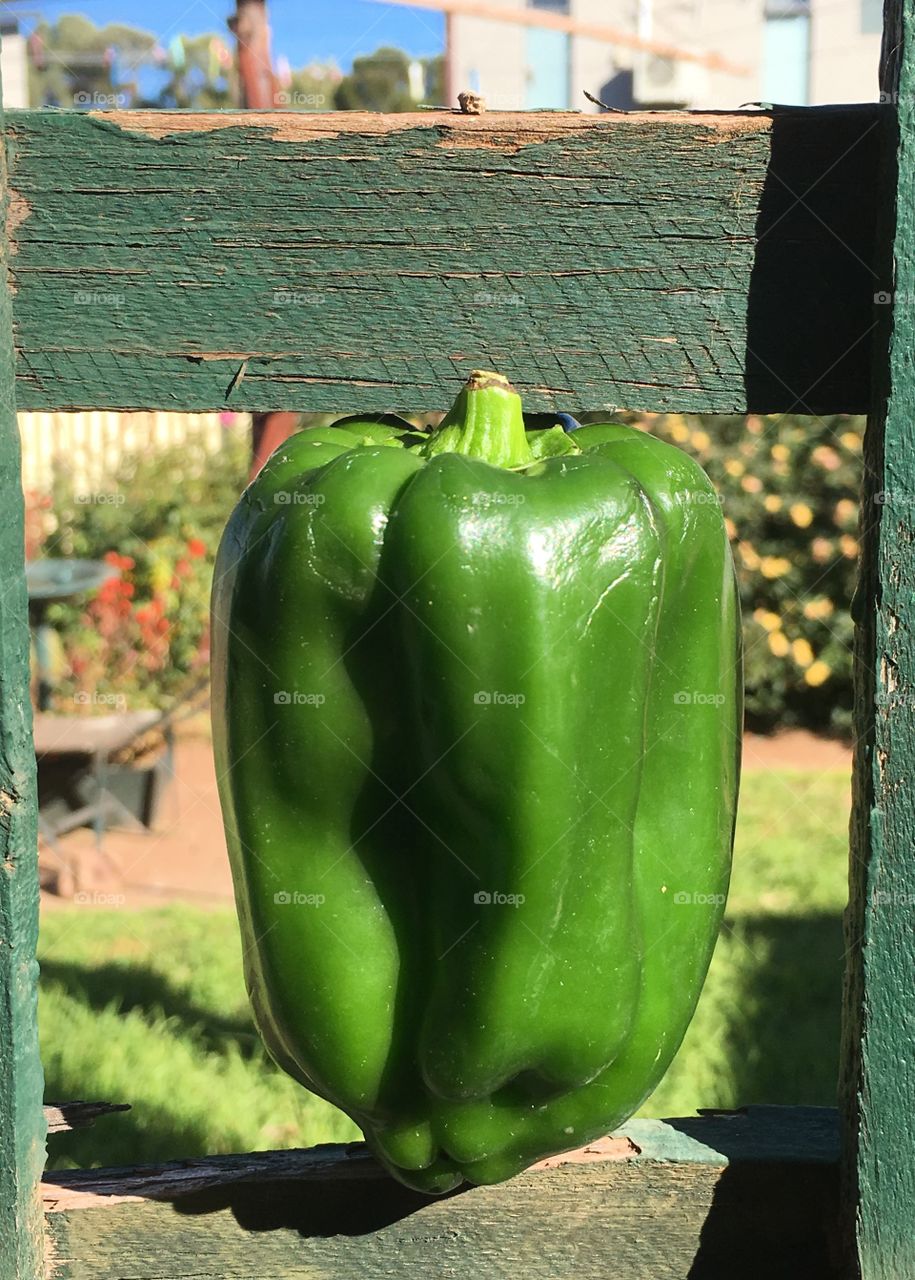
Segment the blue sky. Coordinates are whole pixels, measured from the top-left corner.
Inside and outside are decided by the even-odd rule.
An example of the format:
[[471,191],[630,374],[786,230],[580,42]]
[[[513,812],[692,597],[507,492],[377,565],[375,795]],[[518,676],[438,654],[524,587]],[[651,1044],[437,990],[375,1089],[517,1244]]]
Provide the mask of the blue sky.
[[[346,71],[354,58],[387,44],[399,47],[416,56],[429,56],[442,52],[444,21],[437,13],[362,0],[269,0],[274,56],[286,55],[295,68],[313,60],[335,59]],[[153,32],[167,45],[175,34],[227,33],[226,18],[235,8],[232,0],[108,0],[27,0],[21,8],[40,11],[49,21],[67,12],[81,12],[99,25],[119,20]],[[8,7],[13,13],[20,6],[15,2]]]

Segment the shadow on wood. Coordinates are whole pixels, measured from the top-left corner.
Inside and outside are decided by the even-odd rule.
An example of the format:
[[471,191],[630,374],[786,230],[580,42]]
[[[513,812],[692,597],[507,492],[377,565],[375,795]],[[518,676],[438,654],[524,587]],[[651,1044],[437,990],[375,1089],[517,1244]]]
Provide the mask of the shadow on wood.
[[891,297],[892,281],[880,279],[875,264],[879,161],[889,119],[886,110],[875,107],[829,109],[775,108],[772,114],[770,157],[758,206],[755,255],[749,283],[745,367],[746,402],[750,411],[813,414],[835,412],[862,413],[868,409],[875,299]]
[[[669,1120],[670,1127],[719,1151],[730,1162],[721,1175],[701,1231],[698,1252],[688,1274],[691,1280],[728,1275],[731,1265],[742,1280],[769,1280],[773,1277],[797,1276],[809,1280],[836,1280],[841,1273],[834,1255],[839,1199],[839,1137],[836,1114],[832,1108],[795,1108],[761,1107],[728,1112],[702,1112],[698,1117]],[[759,1130],[755,1145],[758,1161],[751,1166],[740,1161],[760,1112],[770,1117],[766,1129]],[[748,1235],[753,1239],[752,1252],[747,1249]]]
[[[278,1183],[251,1182],[204,1190],[173,1200],[174,1208],[181,1214],[197,1215],[229,1210],[240,1228],[248,1232],[291,1230],[304,1237],[369,1236],[410,1216],[434,1202],[433,1198],[412,1190],[379,1171],[355,1193],[352,1180],[329,1178],[320,1182],[291,1180]],[[471,1190],[466,1186],[441,1199],[452,1198]]]

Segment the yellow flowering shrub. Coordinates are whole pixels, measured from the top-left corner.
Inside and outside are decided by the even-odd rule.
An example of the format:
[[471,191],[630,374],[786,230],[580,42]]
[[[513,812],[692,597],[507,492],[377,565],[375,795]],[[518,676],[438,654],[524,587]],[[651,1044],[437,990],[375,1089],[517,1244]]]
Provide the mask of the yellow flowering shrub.
[[662,415],[627,415],[627,420],[684,449],[701,463],[720,492],[728,533],[732,543],[744,612],[746,685],[748,723],[756,729],[791,723],[824,730],[847,731],[851,724],[853,630],[850,613],[859,553],[857,526],[863,420],[841,414],[823,419],[776,415],[727,416]]

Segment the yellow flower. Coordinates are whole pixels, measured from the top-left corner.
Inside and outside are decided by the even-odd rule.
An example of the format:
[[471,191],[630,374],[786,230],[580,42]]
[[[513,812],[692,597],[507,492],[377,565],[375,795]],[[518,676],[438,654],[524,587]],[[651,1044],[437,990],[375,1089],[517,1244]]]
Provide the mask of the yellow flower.
[[753,617],[767,632],[771,632],[779,630],[782,622],[776,613],[759,608],[754,611]]
[[756,476],[750,475],[745,475],[741,481],[741,486],[747,493],[760,493],[763,487],[762,481]]
[[683,443],[690,439],[690,431],[681,415],[670,415],[667,419],[666,423],[670,436],[678,443]]
[[168,560],[163,557],[157,556],[152,563],[150,574],[151,583],[154,591],[159,594],[165,592],[170,586],[173,575],[173,569]]
[[789,461],[790,457],[790,451],[787,446],[779,443],[772,446],[771,453],[772,458],[778,462],[784,463]]
[[852,559],[856,558],[858,553],[858,544],[856,539],[849,535],[845,534],[839,540],[839,545],[843,555],[847,558]]
[[809,506],[803,503],[794,503],[790,508],[790,516],[793,523],[799,528],[803,529],[809,527],[813,520],[813,513]]
[[770,513],[775,513],[781,510],[783,503],[782,498],[774,494],[767,494],[764,500],[764,506],[766,511]]
[[691,442],[696,449],[701,451],[709,448],[711,443],[709,435],[705,431],[697,430],[690,435]]
[[766,556],[761,559],[759,566],[762,575],[768,579],[775,579],[783,576],[791,569],[791,563],[787,558]]
[[803,611],[805,617],[811,620],[823,620],[829,617],[833,614],[835,607],[832,601],[825,597],[812,601],[805,605]]
[[768,646],[773,655],[777,657],[784,657],[790,652],[790,645],[788,640],[782,631],[774,631],[768,635]]
[[743,475],[745,471],[745,465],[738,459],[730,458],[725,461],[724,468],[727,474],[733,477],[739,477]]
[[806,639],[801,638],[793,641],[791,647],[792,656],[797,664],[804,668],[810,667],[814,661],[814,654],[810,645]]
[[743,541],[738,543],[738,549],[742,560],[747,569],[754,570],[760,567],[760,558],[751,543]]
[[852,501],[848,499],[842,499],[836,505],[834,512],[834,520],[837,525],[846,525],[856,520],[857,516],[857,505]]
[[805,682],[812,687],[817,687],[823,684],[829,678],[832,673],[828,664],[821,660],[817,660],[805,671],[804,676]]
[[845,448],[851,451],[859,451],[861,444],[861,439],[855,432],[846,432],[841,435],[840,441]]
[[733,540],[737,537],[737,532],[735,524],[730,518],[726,517],[724,523],[729,540]]
[[826,470],[830,471],[834,471],[841,466],[841,459],[836,451],[828,446],[822,445],[814,449],[811,455],[811,459]]
[[814,560],[818,563],[827,563],[833,556],[834,549],[832,544],[829,540],[819,537],[814,539],[811,548],[811,552]]

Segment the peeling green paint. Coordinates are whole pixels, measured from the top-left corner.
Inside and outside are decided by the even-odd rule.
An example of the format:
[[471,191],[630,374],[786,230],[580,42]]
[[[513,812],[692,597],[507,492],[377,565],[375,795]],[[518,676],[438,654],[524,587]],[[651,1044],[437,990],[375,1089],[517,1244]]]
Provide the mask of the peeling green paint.
[[[17,390],[20,408],[435,409],[478,366],[506,368],[532,408],[696,410],[863,410],[866,396],[868,326],[871,322],[872,149],[867,142],[881,108],[854,107],[812,112],[614,117],[538,114],[467,118],[440,113],[350,119],[304,113],[217,117],[178,113],[117,113],[114,119],[74,112],[11,113],[9,147],[14,202],[12,271],[16,297]],[[247,360],[243,385],[234,377]]]
[[[0,521],[0,559],[5,567],[0,598],[0,866],[0,1092],[0,1276],[5,1280],[37,1280],[42,1273],[42,1222],[38,1188],[44,1161],[43,1083],[36,1029],[37,965],[35,958],[38,919],[37,806],[29,692],[29,635],[24,563],[23,503],[20,481],[20,453],[14,387],[11,300],[6,283],[7,257],[4,241],[0,241],[0,492],[3,517]],[[0,207],[7,210],[6,165],[0,156]]]

